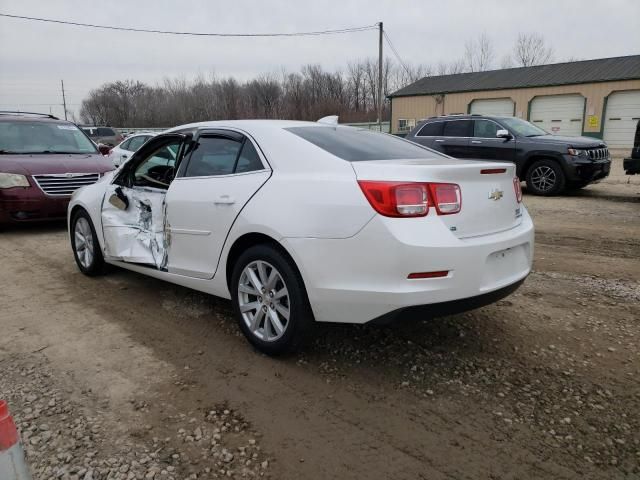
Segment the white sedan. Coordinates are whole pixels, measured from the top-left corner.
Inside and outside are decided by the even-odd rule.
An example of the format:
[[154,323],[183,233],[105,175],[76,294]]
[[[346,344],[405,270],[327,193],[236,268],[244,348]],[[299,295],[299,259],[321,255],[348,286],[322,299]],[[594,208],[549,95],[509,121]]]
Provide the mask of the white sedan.
[[123,163],[132,156],[132,154],[140,148],[148,140],[156,135],[155,133],[138,133],[130,136],[109,151],[108,157],[113,163],[115,167],[119,167]]
[[375,320],[386,321],[403,313],[430,315],[455,312],[488,304],[513,292],[531,271],[534,233],[532,221],[525,207],[513,164],[457,160],[394,136],[348,127],[321,123],[266,120],[201,122],[176,128],[152,138],[118,170],[73,194],[68,213],[71,244],[79,270],[90,276],[102,273],[107,263],[231,300],[239,325],[251,344],[267,354],[276,354],[296,348],[315,322],[367,323]]

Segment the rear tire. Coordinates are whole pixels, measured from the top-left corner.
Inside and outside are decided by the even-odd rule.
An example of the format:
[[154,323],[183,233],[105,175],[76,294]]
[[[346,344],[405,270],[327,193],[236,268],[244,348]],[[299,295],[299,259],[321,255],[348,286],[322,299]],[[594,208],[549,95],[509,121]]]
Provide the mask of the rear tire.
[[535,195],[549,196],[556,195],[564,191],[566,183],[566,178],[561,166],[555,160],[542,159],[534,162],[529,168],[526,175],[526,182],[528,190]]
[[314,321],[304,285],[301,276],[292,260],[273,246],[266,244],[260,244],[249,248],[239,257],[233,268],[230,288],[235,316],[244,335],[255,348],[268,355],[279,355],[294,351],[299,348],[310,334]]
[[70,233],[71,244],[75,260],[78,267],[82,273],[88,276],[97,276],[105,273],[106,267],[99,242],[93,224],[89,215],[85,210],[80,210],[72,217]]

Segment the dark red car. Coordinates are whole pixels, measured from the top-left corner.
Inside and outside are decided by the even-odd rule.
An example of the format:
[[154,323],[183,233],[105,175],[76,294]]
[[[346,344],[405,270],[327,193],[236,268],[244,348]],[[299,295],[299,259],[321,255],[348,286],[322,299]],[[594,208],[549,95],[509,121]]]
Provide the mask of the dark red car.
[[99,152],[97,146],[73,123],[57,119],[51,115],[8,112],[0,112],[0,224],[24,222],[53,219],[64,219],[69,200],[74,191],[83,186],[95,183],[106,172],[114,169],[113,164]]

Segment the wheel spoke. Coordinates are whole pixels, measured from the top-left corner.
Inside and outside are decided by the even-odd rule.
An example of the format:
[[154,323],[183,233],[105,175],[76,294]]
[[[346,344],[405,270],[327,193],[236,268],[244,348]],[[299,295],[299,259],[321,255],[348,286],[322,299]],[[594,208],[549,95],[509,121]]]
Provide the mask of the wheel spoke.
[[266,282],[266,283],[265,287],[267,291],[271,291],[275,286],[279,277],[279,276],[278,272],[274,269],[272,269]]
[[280,313],[287,321],[289,318],[290,313],[289,309],[284,306],[280,303],[275,303],[275,308],[279,314]]
[[273,309],[269,309],[269,318],[270,322],[274,329],[277,335],[281,335],[282,334],[284,330],[284,326],[283,325],[278,317],[277,313]]
[[252,268],[247,268],[246,272],[247,272],[250,281],[253,285],[255,289],[259,291],[261,290],[263,286],[260,280]]
[[260,292],[254,288],[249,285],[245,284],[240,284],[239,287],[239,292],[244,293],[255,296],[258,296]]
[[85,239],[84,238],[80,233],[76,231],[75,235],[76,249],[78,250],[84,247],[85,243]]
[[277,300],[282,298],[288,296],[288,292],[286,286],[284,286],[284,287],[276,292],[273,298],[273,300]]
[[261,306],[261,303],[257,301],[253,301],[255,302],[247,303],[241,306],[241,312],[243,313],[248,312],[254,310],[259,310]]
[[[257,265],[258,276],[262,286],[266,285],[268,281],[269,276],[268,278],[266,271],[266,266],[264,262],[258,262]],[[272,271],[274,270],[276,269],[272,269]]]
[[263,335],[263,340],[268,341],[270,336],[270,327],[271,323],[269,314],[264,316]]
[[261,321],[264,315],[264,311],[261,308],[257,310],[257,311],[253,316],[250,326],[251,331],[256,332],[258,329]]

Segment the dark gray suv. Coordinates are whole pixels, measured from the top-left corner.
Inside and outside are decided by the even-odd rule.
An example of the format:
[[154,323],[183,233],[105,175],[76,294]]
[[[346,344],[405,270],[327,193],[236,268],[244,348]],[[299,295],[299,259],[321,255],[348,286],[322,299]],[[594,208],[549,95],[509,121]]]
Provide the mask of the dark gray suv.
[[564,137],[552,135],[531,123],[515,117],[506,117],[475,115],[452,115],[430,118],[418,124],[405,138],[456,158],[507,161],[515,163],[518,176],[526,181],[529,192],[540,195],[556,195],[567,189],[578,189],[609,175],[611,161],[607,145],[598,139],[587,137]]

